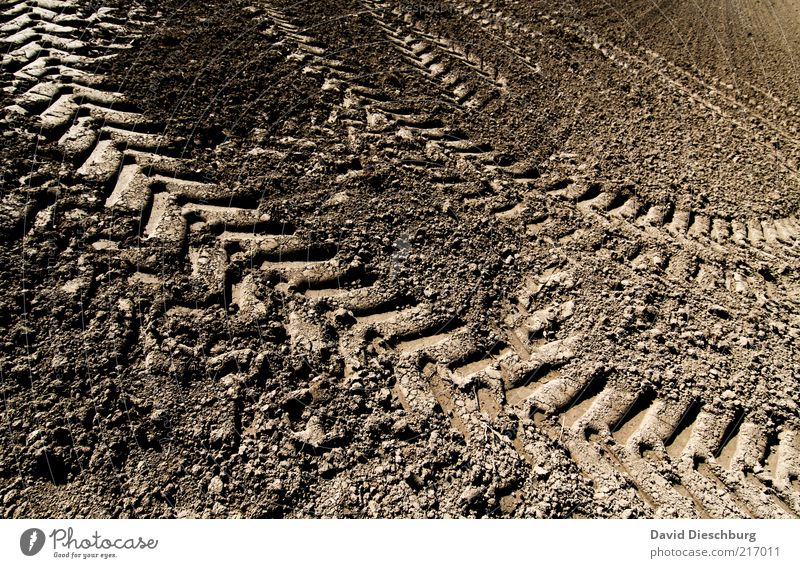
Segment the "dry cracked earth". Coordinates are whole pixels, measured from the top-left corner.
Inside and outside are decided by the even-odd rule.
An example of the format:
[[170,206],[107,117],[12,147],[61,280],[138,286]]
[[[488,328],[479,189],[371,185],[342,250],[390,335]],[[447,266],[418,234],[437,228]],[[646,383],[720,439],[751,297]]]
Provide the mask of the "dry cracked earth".
[[0,0],[0,173],[0,513],[1,517],[249,517],[783,518],[800,516],[800,217],[800,6],[790,0],[588,0],[579,2],[487,0],[163,0]]

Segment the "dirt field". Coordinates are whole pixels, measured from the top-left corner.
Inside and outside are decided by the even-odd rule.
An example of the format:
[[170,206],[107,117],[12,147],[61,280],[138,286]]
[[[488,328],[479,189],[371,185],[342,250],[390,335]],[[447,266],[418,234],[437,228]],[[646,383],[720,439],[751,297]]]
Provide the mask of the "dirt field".
[[788,0],[554,2],[349,0],[0,1],[0,126],[0,388],[0,516],[5,517],[255,517],[796,518],[800,513],[800,182],[800,6]]

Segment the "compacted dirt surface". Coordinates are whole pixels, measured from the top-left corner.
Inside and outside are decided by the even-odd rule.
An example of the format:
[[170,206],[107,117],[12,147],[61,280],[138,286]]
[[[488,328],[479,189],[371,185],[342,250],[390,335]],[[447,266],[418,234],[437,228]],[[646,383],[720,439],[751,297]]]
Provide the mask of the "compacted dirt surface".
[[528,518],[741,517],[783,518],[800,516],[800,353],[800,117],[800,7],[789,0],[520,2],[508,1],[283,0],[165,1],[0,0],[0,145],[0,514],[4,517],[524,517]]

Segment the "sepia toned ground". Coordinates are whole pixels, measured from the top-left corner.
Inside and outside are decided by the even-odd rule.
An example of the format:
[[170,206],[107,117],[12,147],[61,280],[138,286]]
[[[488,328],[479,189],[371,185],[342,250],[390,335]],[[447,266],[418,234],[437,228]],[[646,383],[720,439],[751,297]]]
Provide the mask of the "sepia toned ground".
[[0,198],[0,516],[17,517],[247,517],[796,518],[800,513],[800,276],[800,132],[800,8],[788,0],[530,2],[454,0],[161,1],[0,0],[2,142]]

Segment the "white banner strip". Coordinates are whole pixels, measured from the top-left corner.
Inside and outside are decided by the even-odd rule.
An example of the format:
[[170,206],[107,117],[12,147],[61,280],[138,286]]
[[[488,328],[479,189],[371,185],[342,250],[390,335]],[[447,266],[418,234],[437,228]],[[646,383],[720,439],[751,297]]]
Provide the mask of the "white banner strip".
[[729,521],[604,521],[598,520],[572,521],[482,521],[460,520],[445,521],[217,520],[73,520],[0,520],[0,566],[66,566],[99,565],[111,567],[185,566],[195,562],[205,566],[221,563],[243,566],[346,566],[350,568],[438,566],[540,566],[544,563],[612,563],[616,567],[673,566],[680,562],[682,566],[800,566],[800,521],[733,520]]

